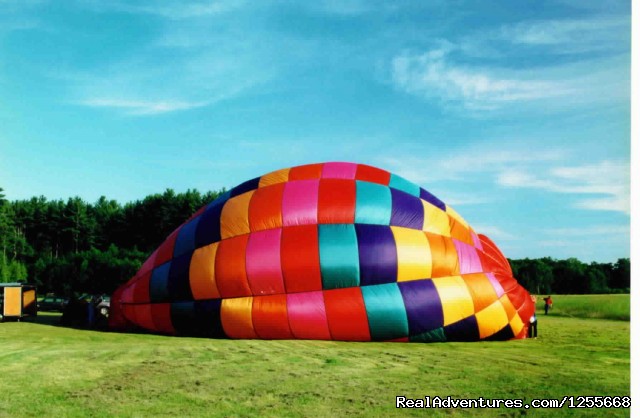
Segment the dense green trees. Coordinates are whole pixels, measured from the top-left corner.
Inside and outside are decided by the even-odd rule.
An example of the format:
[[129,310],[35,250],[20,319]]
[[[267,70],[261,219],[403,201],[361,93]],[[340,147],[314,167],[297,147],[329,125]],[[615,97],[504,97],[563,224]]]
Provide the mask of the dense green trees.
[[26,252],[28,247],[22,231],[14,224],[14,218],[11,204],[5,198],[2,187],[0,190],[0,282],[8,282],[14,280],[27,280],[27,267],[20,259],[22,255]]
[[618,259],[616,263],[599,263],[593,262],[589,264],[584,263],[574,258],[559,260],[547,257],[539,259],[531,259],[509,260],[515,277],[531,292],[537,294],[548,294],[552,293],[569,294],[612,293],[628,293],[630,289],[630,260],[626,258]]
[[[54,292],[64,294],[75,292],[109,293],[133,275],[145,259],[171,232],[200,207],[215,199],[222,191],[202,194],[194,189],[179,194],[170,189],[161,194],[154,194],[124,205],[101,196],[93,205],[77,197],[61,200],[48,200],[44,197],[8,202],[0,187],[0,282],[25,281],[37,284],[40,292]],[[628,292],[630,287],[630,259],[620,259],[615,263],[596,263],[586,264],[574,258],[559,260],[546,257],[539,259],[510,260],[515,277],[530,291],[537,294],[562,293],[591,293]]]
[[150,195],[143,199],[122,205],[116,201],[102,197],[92,205],[77,197],[50,201],[43,197],[36,197],[26,200],[7,202],[0,188],[0,282],[25,281],[37,284],[40,292],[53,292],[65,294],[76,292],[109,293],[135,273],[145,259],[163,240],[193,212],[216,198],[220,192],[211,192],[204,194],[194,190],[188,190],[184,193],[176,193],[170,189],[161,194]]

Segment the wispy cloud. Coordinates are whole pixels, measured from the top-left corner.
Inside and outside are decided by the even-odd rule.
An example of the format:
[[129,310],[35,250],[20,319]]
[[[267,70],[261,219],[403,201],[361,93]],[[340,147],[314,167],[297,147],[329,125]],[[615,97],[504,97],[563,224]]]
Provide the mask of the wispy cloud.
[[[267,39],[256,39],[254,46],[250,45],[251,39],[237,38],[227,31],[213,29],[209,26],[195,26],[179,24],[170,24],[148,45],[143,46],[139,55],[105,65],[100,68],[83,72],[64,70],[52,75],[67,82],[72,97],[67,101],[83,106],[113,110],[120,113],[137,116],[150,116],[210,106],[239,97],[274,77],[278,63],[269,59],[270,47]],[[188,49],[178,42],[164,42],[175,37],[176,32],[183,33],[190,41]],[[161,58],[171,53],[171,60]]]
[[85,100],[79,103],[89,107],[107,108],[120,109],[131,115],[152,115],[171,112],[191,109],[208,105],[211,102],[198,102],[174,101],[148,101],[132,100],[117,98],[94,98]]
[[428,157],[421,157],[413,155],[395,158],[384,157],[378,164],[420,185],[431,185],[429,189],[452,206],[459,205],[473,205],[485,203],[497,198],[488,194],[478,195],[471,193],[454,195],[450,190],[442,188],[442,184],[455,180],[459,185],[492,182],[501,189],[507,188],[536,189],[552,193],[560,193],[572,195],[571,204],[577,209],[630,213],[630,167],[628,161],[605,160],[586,163],[567,164],[567,161],[575,161],[578,156],[562,148],[544,148],[529,141],[513,141],[513,143],[494,142],[481,144],[444,155],[435,153]]
[[41,28],[41,23],[40,19],[31,15],[30,13],[45,3],[45,0],[0,0],[0,35],[10,32],[15,31],[37,29]]
[[[110,109],[132,116],[149,116],[193,109],[214,105],[222,101],[233,99],[265,80],[248,74],[246,69],[239,67],[235,73],[232,68],[217,69],[211,68],[210,73],[202,72],[198,57],[189,57],[180,62],[160,68],[155,71],[149,70],[142,65],[133,64],[128,71],[129,63],[120,64],[102,74],[80,74],[76,77],[67,75],[67,79],[74,91],[75,98],[70,102],[86,107]],[[260,73],[264,77],[268,77],[267,73]]]
[[309,2],[307,7],[309,7],[315,10],[325,13],[348,16],[351,15],[357,15],[371,11],[374,6],[375,8],[374,2],[370,2],[365,0],[322,0],[320,1]]
[[10,10],[18,8],[29,7],[41,5],[48,2],[48,0],[0,0],[0,7]]
[[484,176],[494,176],[498,173],[509,171],[513,168],[532,165],[547,164],[560,161],[568,155],[565,149],[548,147],[544,149],[528,141],[518,141],[514,140],[509,143],[494,143],[482,142],[473,146],[469,146],[464,149],[456,149],[447,153],[433,152],[431,156],[425,157],[412,155],[399,158],[385,157],[380,160],[380,164],[391,169],[400,175],[420,184],[425,184],[448,180],[463,181],[473,179],[481,172]]
[[10,19],[0,18],[0,34],[13,31],[26,30],[35,29],[40,27],[40,24],[38,20],[31,18],[12,18]]
[[[197,57],[189,57],[180,62],[165,66],[157,71],[151,71],[144,67],[136,64],[128,71],[129,63],[121,63],[111,70],[101,73],[66,75],[59,77],[65,79],[72,90],[73,97],[69,102],[86,107],[110,109],[129,115],[138,116],[149,116],[193,109],[214,105],[222,101],[233,99],[265,80],[246,74],[247,69],[234,72],[228,69],[215,71],[213,68],[209,74],[200,72]],[[269,76],[265,73],[261,73],[265,77]],[[242,78],[242,73],[247,76]]]
[[177,0],[159,0],[151,2],[113,1],[108,2],[93,0],[84,0],[83,4],[87,7],[95,11],[104,12],[119,12],[135,14],[142,14],[155,15],[159,17],[171,19],[182,19],[214,16],[239,8],[244,4],[244,0],[190,1],[186,2]]
[[464,153],[452,154],[440,159],[437,163],[440,168],[451,175],[457,176],[472,172],[495,172],[509,169],[510,167],[534,163],[559,161],[567,154],[565,150],[558,148],[550,148],[539,150],[531,149],[525,150],[530,144],[523,142],[517,148],[512,145],[509,149],[505,146],[500,148],[495,144],[488,144],[480,149],[473,147]]
[[630,229],[629,225],[591,225],[581,228],[562,228],[546,229],[542,231],[546,234],[551,235],[575,238],[590,236],[624,235],[630,235]]
[[560,107],[571,108],[577,104],[589,105],[611,99],[619,100],[622,92],[628,97],[629,85],[627,71],[630,52],[630,20],[627,14],[595,18],[535,20],[503,25],[496,28],[485,28],[457,38],[440,39],[428,49],[420,51],[412,50],[396,54],[390,63],[391,81],[397,89],[429,100],[436,100],[449,109],[463,108],[469,116],[477,116],[529,105],[527,109],[537,106],[541,111]]
[[[344,17],[357,16],[370,13],[392,13],[404,7],[408,6],[417,7],[414,2],[399,1],[390,2],[383,0],[317,0],[312,2],[302,2],[290,1],[294,4],[302,4],[311,11]],[[419,7],[437,7],[444,8],[446,2],[433,0],[427,4],[420,4]]]
[[579,199],[574,205],[578,208],[593,210],[603,210],[623,212],[629,214],[630,210],[630,191],[629,180],[630,168],[628,162],[614,161],[602,161],[597,163],[578,166],[568,166],[554,167],[542,172],[534,172],[516,169],[502,172],[498,175],[497,182],[502,186],[514,188],[528,188],[539,189],[551,192],[584,195],[596,195]]
[[[570,249],[570,257],[576,257],[583,260],[588,260],[601,259],[601,255],[593,252],[593,246],[601,248],[604,246],[610,247],[611,246],[619,247],[621,240],[620,234],[607,234],[605,235],[588,235],[578,238],[568,238],[564,239],[560,237],[539,240],[536,244],[542,248],[547,248],[545,247]],[[623,254],[629,252],[622,247],[618,250]],[[609,262],[616,258],[611,257],[607,260]],[[617,257],[621,257],[619,254]]]
[[501,228],[496,226],[488,225],[476,224],[472,226],[476,233],[485,235],[489,237],[493,240],[509,241],[518,240],[519,238],[513,234],[505,231]]
[[241,9],[245,2],[237,0],[181,2],[172,0],[153,2],[103,2],[84,0],[85,8],[94,13],[131,13],[157,16],[158,20],[150,20],[154,26],[153,36],[135,48],[135,54],[109,62],[109,57],[105,56],[101,67],[84,70],[61,69],[55,76],[68,82],[71,97],[66,101],[98,109],[109,109],[122,114],[137,116],[158,115],[210,106],[254,93],[282,74],[285,68],[297,59],[301,49],[299,43],[257,25],[250,32],[240,29],[246,17]]
[[467,193],[463,194],[449,190],[441,190],[437,188],[431,188],[430,192],[442,199],[449,205],[453,207],[484,204],[490,203],[491,201],[490,197],[486,195],[482,195],[475,193]]
[[510,25],[505,25],[488,37],[493,40],[500,39],[519,45],[552,47],[545,52],[566,53],[574,53],[606,51],[611,52],[615,50],[627,49],[630,41],[630,19],[626,16],[614,16],[606,18],[579,20],[575,19],[559,20],[549,20],[526,22]]
[[403,54],[395,57],[392,62],[392,80],[398,88],[409,93],[428,98],[437,98],[446,103],[458,102],[469,110],[494,110],[512,103],[533,101],[543,99],[548,99],[571,94],[574,90],[565,83],[549,80],[537,80],[528,78],[523,74],[518,74],[514,77],[499,75],[500,70],[452,63],[449,59],[449,48],[440,48],[421,54]]
[[[601,224],[595,225],[585,226],[581,228],[565,228],[547,229],[541,230],[542,234],[538,236],[538,248],[568,249],[571,257],[577,257],[584,260],[593,260],[606,261],[610,262],[620,257],[628,256],[630,233],[630,229],[629,225],[620,225]],[[603,258],[603,253],[611,253],[607,256]],[[598,249],[595,252],[594,247]]]

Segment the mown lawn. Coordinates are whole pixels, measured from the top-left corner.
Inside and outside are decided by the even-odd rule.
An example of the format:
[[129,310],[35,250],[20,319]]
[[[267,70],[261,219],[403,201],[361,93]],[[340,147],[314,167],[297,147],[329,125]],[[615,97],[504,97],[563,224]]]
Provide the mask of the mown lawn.
[[[549,311],[549,315],[584,318],[591,318],[625,320],[630,320],[630,298],[628,294],[615,294],[611,295],[552,295],[553,305],[552,309]],[[537,306],[538,315],[544,314],[544,302],[542,299],[549,295],[542,295],[538,297]]]
[[0,323],[0,389],[3,400],[0,404],[0,416],[308,416],[467,416],[556,416],[560,415],[591,416],[629,416],[629,410],[541,410],[526,409],[476,410],[395,410],[395,395],[418,398],[428,396],[466,398],[561,398],[566,395],[628,396],[630,383],[629,321],[558,316],[562,300],[554,298],[554,315],[539,315],[539,339],[502,342],[413,344],[393,343],[355,343],[304,341],[241,341],[167,337],[153,335],[108,333],[71,329],[50,325],[57,317],[42,314],[36,323]]

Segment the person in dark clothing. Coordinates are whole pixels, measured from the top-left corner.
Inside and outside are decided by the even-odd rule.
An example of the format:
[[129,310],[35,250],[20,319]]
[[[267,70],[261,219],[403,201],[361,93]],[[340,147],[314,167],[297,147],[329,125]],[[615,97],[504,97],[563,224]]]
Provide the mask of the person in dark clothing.
[[89,328],[93,328],[95,324],[96,317],[95,313],[96,309],[95,308],[98,302],[97,296],[92,296],[91,300],[87,302],[87,306],[86,325]]
[[530,317],[530,322],[529,326],[528,335],[529,338],[537,338],[537,318],[535,314],[535,312],[531,318]]
[[84,326],[86,322],[86,318],[87,310],[86,301],[80,300],[74,294],[69,300],[68,304],[65,307],[61,318],[61,322],[63,326],[75,327],[80,327]]

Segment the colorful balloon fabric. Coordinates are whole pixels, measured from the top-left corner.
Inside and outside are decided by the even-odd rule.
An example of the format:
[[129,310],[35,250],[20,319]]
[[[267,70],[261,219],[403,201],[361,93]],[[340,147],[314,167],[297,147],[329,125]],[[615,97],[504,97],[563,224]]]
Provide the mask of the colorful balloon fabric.
[[457,212],[430,193],[400,176],[363,164],[331,162],[282,169],[242,183],[202,208],[173,232],[147,260],[136,275],[113,294],[110,324],[115,329],[135,326],[160,333],[242,339],[306,339],[356,341],[451,341],[502,340],[525,337],[534,306],[527,291],[514,280],[508,261],[489,238],[477,234]]

